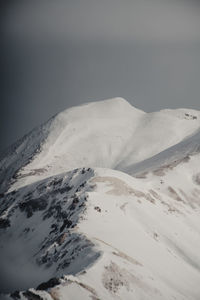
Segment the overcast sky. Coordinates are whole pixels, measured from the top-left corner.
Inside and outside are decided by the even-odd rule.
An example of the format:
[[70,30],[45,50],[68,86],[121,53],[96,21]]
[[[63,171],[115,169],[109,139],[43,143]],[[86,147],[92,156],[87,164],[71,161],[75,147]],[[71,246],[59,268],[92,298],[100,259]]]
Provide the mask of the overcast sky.
[[133,105],[146,111],[152,111],[168,108],[186,107],[200,110],[200,0],[94,0],[10,1],[4,0],[0,6],[1,16],[1,98],[0,121],[1,138],[0,151],[37,125],[41,123],[59,111],[71,106],[90,101],[96,101],[106,98],[118,96],[124,97]]

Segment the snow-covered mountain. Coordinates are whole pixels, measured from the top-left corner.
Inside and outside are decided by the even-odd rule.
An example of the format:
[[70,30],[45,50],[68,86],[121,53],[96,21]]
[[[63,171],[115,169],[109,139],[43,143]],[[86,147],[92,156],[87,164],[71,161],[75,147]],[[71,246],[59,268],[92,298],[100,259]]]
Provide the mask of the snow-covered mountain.
[[0,184],[1,194],[0,217],[0,287],[3,299],[94,299],[142,299],[146,300],[155,299],[200,300],[200,171],[199,167],[200,155],[200,112],[189,109],[165,110],[152,113],[146,113],[135,108],[122,98],[115,98],[71,108],[57,115],[24,137],[5,152],[0,161]]

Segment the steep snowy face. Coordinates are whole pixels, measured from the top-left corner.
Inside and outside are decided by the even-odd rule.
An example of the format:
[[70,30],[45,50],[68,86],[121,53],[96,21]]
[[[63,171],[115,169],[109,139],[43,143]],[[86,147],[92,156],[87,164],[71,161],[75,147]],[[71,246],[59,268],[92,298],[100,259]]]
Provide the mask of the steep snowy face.
[[67,170],[71,170],[78,167],[87,166],[93,166],[114,168],[116,164],[121,158],[125,144],[129,141],[138,124],[139,120],[144,113],[134,108],[126,101],[119,98],[95,103],[90,103],[80,107],[76,107],[65,111],[59,114],[51,125],[50,132],[39,154],[22,174],[25,174],[33,169],[43,168],[53,175]]
[[53,276],[60,276],[64,274],[75,274],[82,271],[98,258],[100,254],[100,250],[95,250],[94,243],[77,230],[78,223],[85,215],[88,193],[92,188],[92,184],[89,183],[89,179],[95,175],[93,169],[78,169],[73,171],[49,178],[7,194],[1,203],[0,212],[0,292],[10,292],[20,289],[25,289],[38,286],[41,282],[46,281]]
[[[4,259],[1,264],[1,291],[9,291],[13,293],[4,299],[57,299],[61,300],[84,299],[122,299],[167,300],[171,299],[186,300],[198,300],[200,293],[199,283],[200,279],[200,257],[199,253],[200,241],[199,216],[200,212],[199,187],[199,178],[193,165],[188,161],[179,165],[189,164],[188,168],[179,173],[176,169],[171,170],[170,182],[166,177],[162,177],[162,184],[156,174],[152,174],[152,178],[134,178],[122,172],[106,169],[79,169],[43,180],[20,189],[7,195],[3,203],[0,221],[1,227],[0,233],[1,255]],[[14,293],[15,289],[23,291]],[[26,274],[26,281],[22,274]],[[15,252],[11,251],[14,246]],[[21,272],[17,274],[19,268]],[[188,178],[186,183],[186,174]]]
[[113,167],[120,158],[119,156],[138,124],[138,121],[144,113],[134,108],[125,100],[121,98],[116,98],[109,100],[86,104],[79,107],[74,107],[58,114],[47,122],[42,126],[34,130],[9,149],[7,151],[0,163],[0,176],[1,186],[0,188],[2,192],[8,188],[9,178],[13,181],[17,181],[16,188],[26,185],[48,176],[53,175],[82,166],[93,165],[107,167]]
[[69,109],[55,116],[41,127],[36,129],[30,134],[16,144],[3,159],[1,163],[0,179],[1,183],[1,192],[3,192],[9,187],[8,182],[12,182],[12,190],[26,185],[41,179],[83,166],[102,167],[116,169],[126,171],[133,165],[151,157],[168,148],[180,142],[185,138],[195,132],[200,127],[200,113],[196,111],[180,109],[181,110],[166,110],[154,113],[146,113],[135,108],[122,98],[116,98],[107,100],[91,103]]

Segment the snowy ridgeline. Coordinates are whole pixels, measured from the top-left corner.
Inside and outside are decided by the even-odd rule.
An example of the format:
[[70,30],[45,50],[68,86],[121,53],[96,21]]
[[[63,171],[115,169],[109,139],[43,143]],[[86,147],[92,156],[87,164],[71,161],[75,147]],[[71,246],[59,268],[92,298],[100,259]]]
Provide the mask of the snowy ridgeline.
[[152,113],[146,113],[133,107],[124,99],[116,98],[69,109],[57,115],[27,135],[7,150],[0,162],[1,201],[0,215],[0,291],[4,293],[2,299],[108,299],[155,299],[200,300],[200,295],[200,225],[200,171],[198,167],[200,158],[200,112],[188,109],[168,110]]

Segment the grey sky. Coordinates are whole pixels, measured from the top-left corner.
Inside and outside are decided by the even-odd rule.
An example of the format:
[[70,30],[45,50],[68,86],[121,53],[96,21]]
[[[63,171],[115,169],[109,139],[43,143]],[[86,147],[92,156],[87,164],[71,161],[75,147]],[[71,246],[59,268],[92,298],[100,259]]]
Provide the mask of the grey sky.
[[184,0],[79,0],[39,1],[20,1],[12,7],[7,15],[6,26],[6,30],[16,36],[25,36],[31,38],[44,38],[49,37],[58,39],[77,40],[119,41],[128,42],[135,40],[144,41],[148,40],[161,41],[194,41],[200,38],[200,33],[199,2],[191,0],[186,1]]
[[124,97],[137,107],[147,111],[151,111],[167,108],[188,107],[200,110],[200,2],[196,0],[122,0],[73,0],[41,1],[9,1],[9,5],[4,5],[1,26],[2,43],[1,50],[1,56],[3,64],[2,72],[1,105],[0,116],[1,128],[1,140],[0,151],[28,131],[59,111],[71,106],[85,102],[118,96]]

